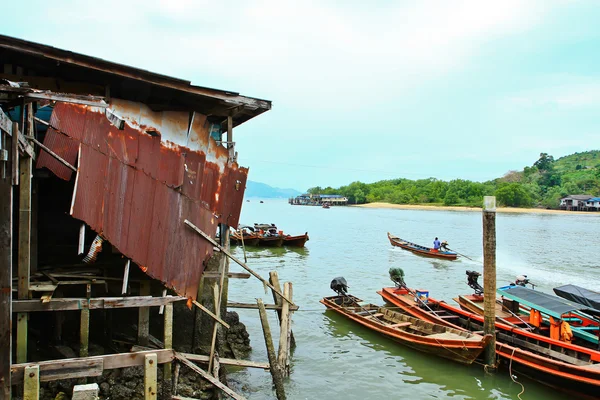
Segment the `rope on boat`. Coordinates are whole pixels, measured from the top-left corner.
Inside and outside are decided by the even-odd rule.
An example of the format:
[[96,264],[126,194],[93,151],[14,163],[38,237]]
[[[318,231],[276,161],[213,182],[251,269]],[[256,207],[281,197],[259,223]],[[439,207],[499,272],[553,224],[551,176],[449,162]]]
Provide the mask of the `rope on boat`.
[[509,365],[509,374],[512,381],[520,385],[522,389],[521,392],[516,396],[521,400],[522,400],[521,395],[522,394],[523,394],[525,390],[524,385],[517,381],[513,378],[512,369],[512,363],[514,354],[516,350],[516,347],[514,347],[512,352]]

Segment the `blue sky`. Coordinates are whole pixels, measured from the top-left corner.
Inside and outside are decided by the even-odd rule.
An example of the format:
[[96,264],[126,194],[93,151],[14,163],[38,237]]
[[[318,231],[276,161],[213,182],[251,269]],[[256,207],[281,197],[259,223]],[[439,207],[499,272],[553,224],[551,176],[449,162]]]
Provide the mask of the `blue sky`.
[[484,181],[534,163],[543,151],[557,158],[575,152],[600,148],[600,3],[593,1],[544,0],[464,1],[293,1],[277,0],[247,1],[148,1],[106,0],[99,2],[59,1],[34,1],[5,3],[1,33],[58,47],[186,79],[198,85],[236,91],[244,95],[272,100],[274,109],[233,130],[241,165],[250,167],[250,179],[274,186],[304,190],[312,186],[340,186],[356,180],[367,182],[402,177],[413,179],[433,177],[445,180],[457,178]]

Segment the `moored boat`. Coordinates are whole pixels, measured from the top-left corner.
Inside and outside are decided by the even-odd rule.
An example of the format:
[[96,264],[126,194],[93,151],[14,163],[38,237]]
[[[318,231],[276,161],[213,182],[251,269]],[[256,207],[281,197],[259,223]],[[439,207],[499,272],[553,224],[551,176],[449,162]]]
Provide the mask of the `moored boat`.
[[[504,364],[510,366],[512,370],[559,390],[577,395],[577,398],[596,398],[600,390],[600,351],[552,339],[535,333],[529,330],[512,326],[496,321],[496,353]],[[430,297],[425,300],[420,300],[415,297],[416,290],[394,287],[386,287],[377,292],[387,302],[397,307],[402,311],[428,321],[456,328],[479,332],[483,331],[483,316],[450,305]]]
[[232,231],[230,234],[230,244],[234,245],[255,246],[259,246],[259,235],[246,229],[242,228],[236,231]]
[[323,298],[320,302],[328,308],[370,329],[411,348],[427,353],[432,354],[464,364],[471,364],[481,353],[491,338],[490,336],[483,336],[462,330],[455,329],[429,322],[373,304],[364,303],[359,299],[351,295],[340,295]]
[[419,255],[427,257],[437,258],[451,260],[456,260],[459,254],[449,251],[435,250],[431,248],[423,246],[404,240],[392,235],[388,232],[388,238],[392,246],[399,247],[405,250],[407,250]]
[[259,246],[281,247],[283,244],[284,237],[281,235],[277,234],[273,235],[266,233],[265,234],[259,235]]
[[289,235],[285,235],[283,238],[283,244],[287,246],[300,247],[304,247],[305,243],[309,240],[308,232],[304,233],[306,234],[293,236]]
[[591,308],[595,309],[600,310],[600,293],[575,285],[570,284],[568,285],[564,285],[559,287],[553,288],[554,293],[558,296],[567,300],[573,301]]

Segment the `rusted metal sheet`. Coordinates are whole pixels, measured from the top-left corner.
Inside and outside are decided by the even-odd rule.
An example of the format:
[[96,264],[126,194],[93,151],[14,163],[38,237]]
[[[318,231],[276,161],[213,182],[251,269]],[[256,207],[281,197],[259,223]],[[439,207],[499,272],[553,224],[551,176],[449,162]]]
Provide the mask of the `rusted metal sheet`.
[[[63,133],[56,133],[70,141],[63,151],[72,158],[79,152],[78,170],[71,212],[74,217],[84,221],[142,268],[149,275],[160,280],[181,295],[195,299],[199,280],[204,268],[203,263],[212,253],[212,245],[183,224],[186,218],[204,231],[214,236],[219,222],[237,227],[248,170],[229,162],[226,151],[206,155],[207,145],[202,149],[192,150],[170,140],[187,143],[195,129],[195,146],[215,141],[208,138],[208,130],[194,124],[190,127],[189,113],[153,113],[143,105],[116,100],[112,107],[116,114],[126,122],[123,131],[112,125],[101,110],[90,107],[68,104],[55,108],[52,118],[54,128]],[[60,147],[61,141],[53,138],[44,142],[53,150],[53,146]],[[46,163],[42,165],[54,171],[59,171],[56,165]],[[207,119],[197,114],[199,123]],[[72,143],[77,144],[78,151],[73,152]],[[149,125],[153,120],[161,126]],[[175,131],[164,132],[166,127]]]

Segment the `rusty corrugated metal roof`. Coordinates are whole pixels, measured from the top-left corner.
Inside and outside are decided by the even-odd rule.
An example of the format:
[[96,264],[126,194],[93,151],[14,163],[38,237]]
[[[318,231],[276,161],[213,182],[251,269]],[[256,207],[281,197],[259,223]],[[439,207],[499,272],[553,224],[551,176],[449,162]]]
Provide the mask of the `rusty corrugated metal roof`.
[[[195,298],[205,259],[212,254],[212,245],[184,225],[184,220],[188,219],[208,234],[214,235],[218,222],[237,227],[248,170],[228,161],[226,149],[219,145],[217,152],[207,154],[205,150],[212,147],[206,124],[189,126],[189,113],[154,113],[141,104],[114,100],[113,106],[126,122],[123,130],[119,130],[109,122],[103,111],[90,107],[64,103],[56,105],[51,120],[54,133],[46,137],[44,144],[74,164],[78,154],[78,170],[72,203],[71,214],[87,224],[144,269],[146,273],[163,282],[181,295]],[[38,161],[38,167],[47,167],[63,179],[69,179],[61,169],[62,165],[47,161],[47,156]],[[193,143],[194,149],[169,141],[163,141],[163,137]]]

